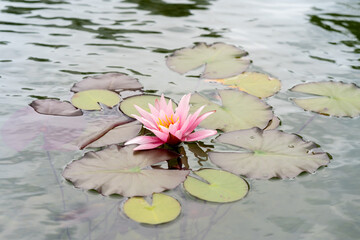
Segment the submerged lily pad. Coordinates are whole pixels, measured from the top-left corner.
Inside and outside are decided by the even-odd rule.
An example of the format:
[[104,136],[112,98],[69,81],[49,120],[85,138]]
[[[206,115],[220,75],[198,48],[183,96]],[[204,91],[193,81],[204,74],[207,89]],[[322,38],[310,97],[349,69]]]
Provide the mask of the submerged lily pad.
[[76,108],[69,102],[64,102],[54,99],[45,99],[43,100],[36,100],[29,104],[35,111],[41,114],[59,116],[80,116],[83,114],[81,110]]
[[71,89],[72,92],[78,92],[86,90],[95,89],[102,89],[119,92],[126,90],[139,90],[143,88],[143,87],[138,80],[128,75],[121,73],[106,73],[106,74],[91,76],[85,78],[81,81],[75,84]]
[[262,179],[269,179],[274,177],[285,178],[293,178],[302,172],[314,173],[320,166],[326,166],[329,162],[330,158],[326,152],[314,151],[319,146],[312,142],[307,142],[297,135],[287,133],[277,130],[270,130],[264,131],[258,128],[251,128],[253,129],[234,131],[220,135],[217,139],[218,142],[234,145],[244,149],[244,152],[213,152],[209,153],[209,157],[212,162],[225,170],[251,178]]
[[103,90],[97,89],[95,90],[88,90],[80,92],[74,94],[71,100],[72,104],[77,107],[84,110],[101,110],[101,106],[98,104],[101,103],[109,107],[112,107],[120,102],[120,96],[117,94],[113,92],[107,90]]
[[265,128],[273,117],[273,113],[270,106],[260,99],[252,95],[243,92],[232,90],[220,90],[218,93],[222,101],[222,105],[219,105],[211,101],[205,97],[197,93],[192,95],[190,102],[192,105],[191,111],[194,111],[205,104],[204,112],[215,110],[217,111],[200,123],[200,126],[209,129],[218,129],[227,132],[242,129],[248,129],[254,127]]
[[231,77],[239,74],[245,71],[250,64],[250,60],[241,58],[247,55],[247,52],[235,46],[222,43],[216,43],[209,45],[205,43],[199,43],[191,48],[183,48],[176,51],[174,53],[167,57],[166,62],[168,67],[172,70],[181,74],[194,70],[204,65],[205,65],[205,69],[201,76],[203,78],[214,79]]
[[153,224],[160,224],[172,221],[178,217],[181,211],[181,205],[177,200],[172,197],[168,196],[164,194],[158,194],[154,193],[152,197],[152,202],[151,206],[143,197],[133,197],[126,201],[123,207],[125,214],[130,218],[135,221],[140,223]]
[[1,129],[1,135],[4,143],[11,148],[20,151],[24,150],[29,145],[40,138],[43,139],[43,149],[48,150],[75,150],[78,148],[73,144],[70,143],[82,134],[87,124],[83,116],[75,116],[71,117],[65,116],[56,116],[40,114],[34,111],[32,107],[28,106],[12,114],[7,121],[5,121]]
[[228,86],[238,89],[260,98],[266,98],[272,96],[280,90],[281,84],[279,80],[271,77],[265,74],[254,72],[246,72],[231,78],[211,80],[216,81]]
[[[139,115],[139,113],[134,106],[135,105],[139,106],[140,107],[146,111],[150,112],[150,108],[149,108],[148,104],[155,106],[155,99],[160,100],[160,96],[154,95],[138,95],[136,96],[128,97],[121,102],[119,107],[122,112],[127,115],[131,117],[133,115],[131,114]],[[173,102],[173,109],[176,108],[177,104]],[[165,97],[167,103],[171,99]]]
[[296,98],[292,100],[303,109],[315,112],[326,115],[341,117],[355,117],[360,115],[360,88],[354,84],[348,84],[340,82],[334,82],[331,81],[327,82],[316,82],[310,83],[300,84],[292,88],[291,91],[296,92],[307,93],[315,96],[308,98]]
[[184,183],[184,188],[192,195],[196,197],[207,201],[216,202],[231,202],[236,201],[245,197],[248,191],[248,185],[246,181],[238,176],[228,172],[214,169],[205,169],[199,171],[193,172],[197,175],[206,181],[206,182],[197,179],[193,177],[188,176]]
[[176,170],[154,169],[150,168],[151,165],[177,157],[179,154],[162,149],[156,149],[144,151],[133,151],[134,146],[129,146],[121,147],[113,145],[103,150],[95,152],[88,152],[79,160],[74,161],[67,165],[62,175],[68,180],[73,182],[74,186],[80,188],[88,190],[93,189],[104,195],[119,194],[127,197],[140,196],[146,196],[155,193],[174,188],[184,181],[189,172],[188,170]]

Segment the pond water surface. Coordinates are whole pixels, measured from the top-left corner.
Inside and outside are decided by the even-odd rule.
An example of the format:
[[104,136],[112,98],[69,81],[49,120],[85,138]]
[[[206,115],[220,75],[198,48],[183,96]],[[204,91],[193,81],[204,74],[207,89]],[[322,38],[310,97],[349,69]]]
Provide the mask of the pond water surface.
[[[281,130],[296,133],[314,114],[296,107],[288,98],[295,96],[288,89],[303,82],[332,80],[360,84],[360,3],[356,0],[331,1],[325,0],[316,2],[308,0],[286,1],[180,0],[128,0],[122,1],[102,0],[0,0],[0,15],[0,126],[5,127],[14,120],[14,114],[36,99],[47,97],[69,100],[72,95],[69,91],[72,85],[87,75],[110,72],[122,72],[137,77],[147,90],[169,96],[176,100],[186,93],[197,91],[205,94],[224,87],[218,84],[202,82],[195,77],[179,75],[165,67],[165,56],[178,48],[190,46],[196,42],[224,42],[244,47],[253,62],[250,70],[269,74],[282,80],[282,91],[267,100],[282,121]],[[64,180],[61,173],[67,163],[82,156],[82,151],[44,150],[42,137],[35,138],[19,149],[10,144],[5,135],[1,134],[0,215],[0,239],[7,239],[195,239],[253,239],[354,240],[360,238],[360,160],[359,119],[335,118],[318,115],[299,133],[306,139],[316,142],[334,157],[329,165],[313,174],[304,174],[293,180],[249,180],[250,192],[243,200],[229,204],[211,204],[191,197],[180,187],[166,193],[179,200],[183,208],[180,216],[173,222],[157,226],[142,225],[130,220],[119,210],[124,200],[120,197],[104,197],[96,193],[76,189]],[[190,165],[194,169],[212,166],[208,161],[201,161],[188,153]]]

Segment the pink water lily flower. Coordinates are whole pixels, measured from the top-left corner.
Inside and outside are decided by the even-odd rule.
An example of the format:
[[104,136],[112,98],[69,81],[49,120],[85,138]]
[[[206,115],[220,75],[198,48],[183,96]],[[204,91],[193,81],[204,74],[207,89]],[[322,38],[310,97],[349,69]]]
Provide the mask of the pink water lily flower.
[[199,115],[205,106],[200,107],[197,111],[192,114],[189,114],[190,105],[189,104],[191,94],[187,95],[184,95],[180,101],[178,106],[174,112],[171,99],[167,104],[163,95],[162,95],[160,99],[155,101],[155,106],[149,105],[150,113],[136,105],[135,107],[142,117],[133,114],[132,116],[142,123],[144,127],[151,131],[156,136],[139,136],[125,143],[125,145],[134,144],[141,144],[133,150],[139,150],[152,149],[166,143],[170,145],[175,145],[181,142],[188,142],[200,140],[213,135],[217,134],[217,130],[201,130],[193,132],[200,122],[202,121],[216,111],[212,111]]

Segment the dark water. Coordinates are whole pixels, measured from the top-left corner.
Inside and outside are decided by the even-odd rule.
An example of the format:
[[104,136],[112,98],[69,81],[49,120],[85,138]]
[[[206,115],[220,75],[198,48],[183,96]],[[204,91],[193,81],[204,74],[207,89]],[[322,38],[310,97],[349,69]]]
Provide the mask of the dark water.
[[[296,132],[314,115],[295,106],[289,99],[294,95],[287,90],[300,82],[333,80],[360,84],[360,1],[271,1],[194,0],[190,1],[132,0],[119,1],[81,0],[74,1],[28,0],[0,0],[0,105],[0,126],[13,119],[13,114],[35,99],[47,97],[69,100],[71,96],[69,90],[73,84],[89,74],[112,72],[123,72],[137,77],[147,90],[153,90],[178,100],[183,94],[197,90],[206,93],[222,86],[201,82],[195,78],[182,76],[170,71],[165,65],[164,57],[175,49],[203,41],[210,43],[219,41],[241,46],[248,51],[253,62],[250,70],[264,72],[282,80],[282,91],[268,100],[282,121],[281,130]],[[30,139],[23,148],[16,150],[10,147],[7,138],[1,137],[0,212],[0,239],[219,239],[327,239],[356,240],[360,235],[360,195],[359,180],[360,162],[359,119],[341,119],[318,116],[300,133],[304,138],[314,141],[334,157],[329,166],[320,170],[316,174],[299,176],[296,180],[258,181],[250,180],[251,191],[245,199],[235,203],[222,205],[207,203],[190,197],[180,188],[167,192],[180,201],[183,208],[181,216],[171,223],[154,227],[141,225],[127,219],[120,211],[122,198],[106,198],[94,193],[75,189],[61,177],[62,168],[70,161],[83,155],[80,151],[44,151],[42,137]],[[189,153],[189,160],[193,169],[201,168],[197,159]],[[204,167],[211,166],[209,162],[201,162]]]

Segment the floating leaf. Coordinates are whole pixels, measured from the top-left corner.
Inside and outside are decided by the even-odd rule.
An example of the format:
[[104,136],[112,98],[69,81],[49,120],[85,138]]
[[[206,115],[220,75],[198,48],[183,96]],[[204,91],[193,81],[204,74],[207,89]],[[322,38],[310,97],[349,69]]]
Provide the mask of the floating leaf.
[[35,111],[41,114],[49,115],[64,116],[80,116],[83,114],[81,110],[74,107],[71,103],[67,102],[63,102],[58,100],[52,99],[46,99],[42,100],[36,100],[29,104]]
[[66,179],[72,182],[76,187],[89,190],[94,189],[104,195],[119,194],[127,197],[138,196],[146,196],[157,192],[161,192],[165,190],[174,188],[184,181],[189,172],[188,170],[177,170],[151,169],[150,166],[169,159],[175,158],[179,154],[162,149],[156,149],[145,151],[133,151],[134,146],[121,147],[113,145],[103,150],[95,152],[88,152],[79,160],[74,161],[65,168],[63,175]]
[[106,73],[106,74],[91,76],[85,78],[81,81],[73,85],[71,89],[72,92],[78,92],[86,90],[95,89],[102,89],[119,92],[126,90],[139,90],[143,88],[143,87],[138,80],[128,75],[120,73]]
[[73,105],[81,109],[86,110],[101,110],[101,106],[98,104],[101,103],[109,107],[112,107],[120,102],[120,96],[117,94],[113,92],[106,90],[100,90],[96,89],[98,90],[88,90],[76,93],[72,98],[71,101]]
[[101,147],[113,144],[117,144],[122,143],[137,136],[142,127],[141,123],[132,119],[130,119],[124,115],[122,116],[104,116],[88,122],[87,127],[84,132],[80,137],[76,139],[75,144],[81,149],[88,147]]
[[271,130],[275,129],[281,124],[281,120],[278,117],[274,116],[273,116],[272,120],[270,120],[268,124],[264,129],[265,130]]
[[211,169],[206,169],[194,172],[194,173],[206,181],[207,182],[201,181],[193,177],[188,176],[184,183],[185,189],[192,195],[196,197],[207,201],[216,202],[231,202],[236,201],[243,198],[247,194],[248,190],[248,185],[246,181],[238,176],[231,173],[219,170]]
[[266,98],[271,96],[278,92],[280,89],[281,84],[279,80],[271,77],[265,74],[253,72],[246,72],[231,78],[211,80],[212,81],[216,81],[221,83],[248,93],[252,95],[256,96],[260,98]]
[[168,67],[172,70],[181,74],[191,71],[205,65],[205,69],[201,77],[210,79],[225,78],[234,76],[244,72],[250,63],[250,60],[241,58],[247,55],[247,52],[235,46],[222,43],[216,43],[209,45],[205,43],[198,43],[192,48],[183,48],[176,51],[174,53],[167,57],[166,62]]
[[143,197],[133,197],[126,201],[123,207],[125,213],[128,217],[137,222],[149,224],[159,224],[169,222],[177,218],[181,211],[181,207],[179,202],[175,199],[171,197],[164,194],[153,194],[152,198],[152,202],[151,206]]
[[311,94],[316,96],[309,98],[298,98],[292,99],[297,105],[306,110],[313,111],[321,114],[340,117],[355,117],[360,115],[360,88],[354,84],[348,84],[340,82],[334,82],[331,81],[327,82],[319,82],[300,84],[292,88],[291,91]]
[[130,121],[132,122],[125,123],[118,126],[114,128],[109,131],[103,136],[97,140],[88,145],[87,147],[101,147],[113,144],[117,144],[122,143],[133,138],[137,136],[140,131],[142,127],[141,123],[137,121]]
[[27,106],[27,107],[16,112],[4,123],[1,130],[2,138],[5,144],[18,151],[24,150],[32,141],[36,141],[37,137],[42,137],[44,142],[42,147],[46,150],[77,150],[76,146],[71,144],[67,145],[82,134],[87,124],[83,116],[72,117],[56,116],[46,115],[35,112],[33,108]]
[[320,167],[328,164],[330,159],[327,153],[323,152],[315,152],[314,149],[319,147],[314,143],[305,141],[300,137],[294,134],[290,134],[277,130],[270,130],[264,131],[257,128],[251,128],[253,129],[234,131],[220,135],[217,139],[218,142],[230,144],[247,150],[243,152],[213,152],[209,153],[209,157],[212,162],[225,170],[251,178],[262,179],[269,179],[274,177],[285,178],[293,178],[304,171],[312,173]]
[[[139,117],[139,113],[134,106],[135,105],[139,106],[140,107],[146,111],[150,112],[150,108],[149,108],[148,104],[155,105],[155,101],[156,99],[160,100],[160,96],[154,95],[140,95],[136,96],[128,97],[121,102],[119,107],[122,112],[127,115],[131,117],[132,114],[138,115]],[[176,108],[177,104],[173,102],[173,109]],[[171,98],[165,98],[168,102]]]
[[204,105],[203,113],[209,111],[216,110],[216,112],[200,123],[200,126],[209,129],[219,129],[226,132],[235,130],[252,128],[253,127],[265,128],[273,117],[273,113],[270,106],[258,98],[246,93],[233,90],[220,90],[218,92],[222,102],[222,106],[217,104],[197,93],[192,95],[190,102],[192,105],[192,111]]

